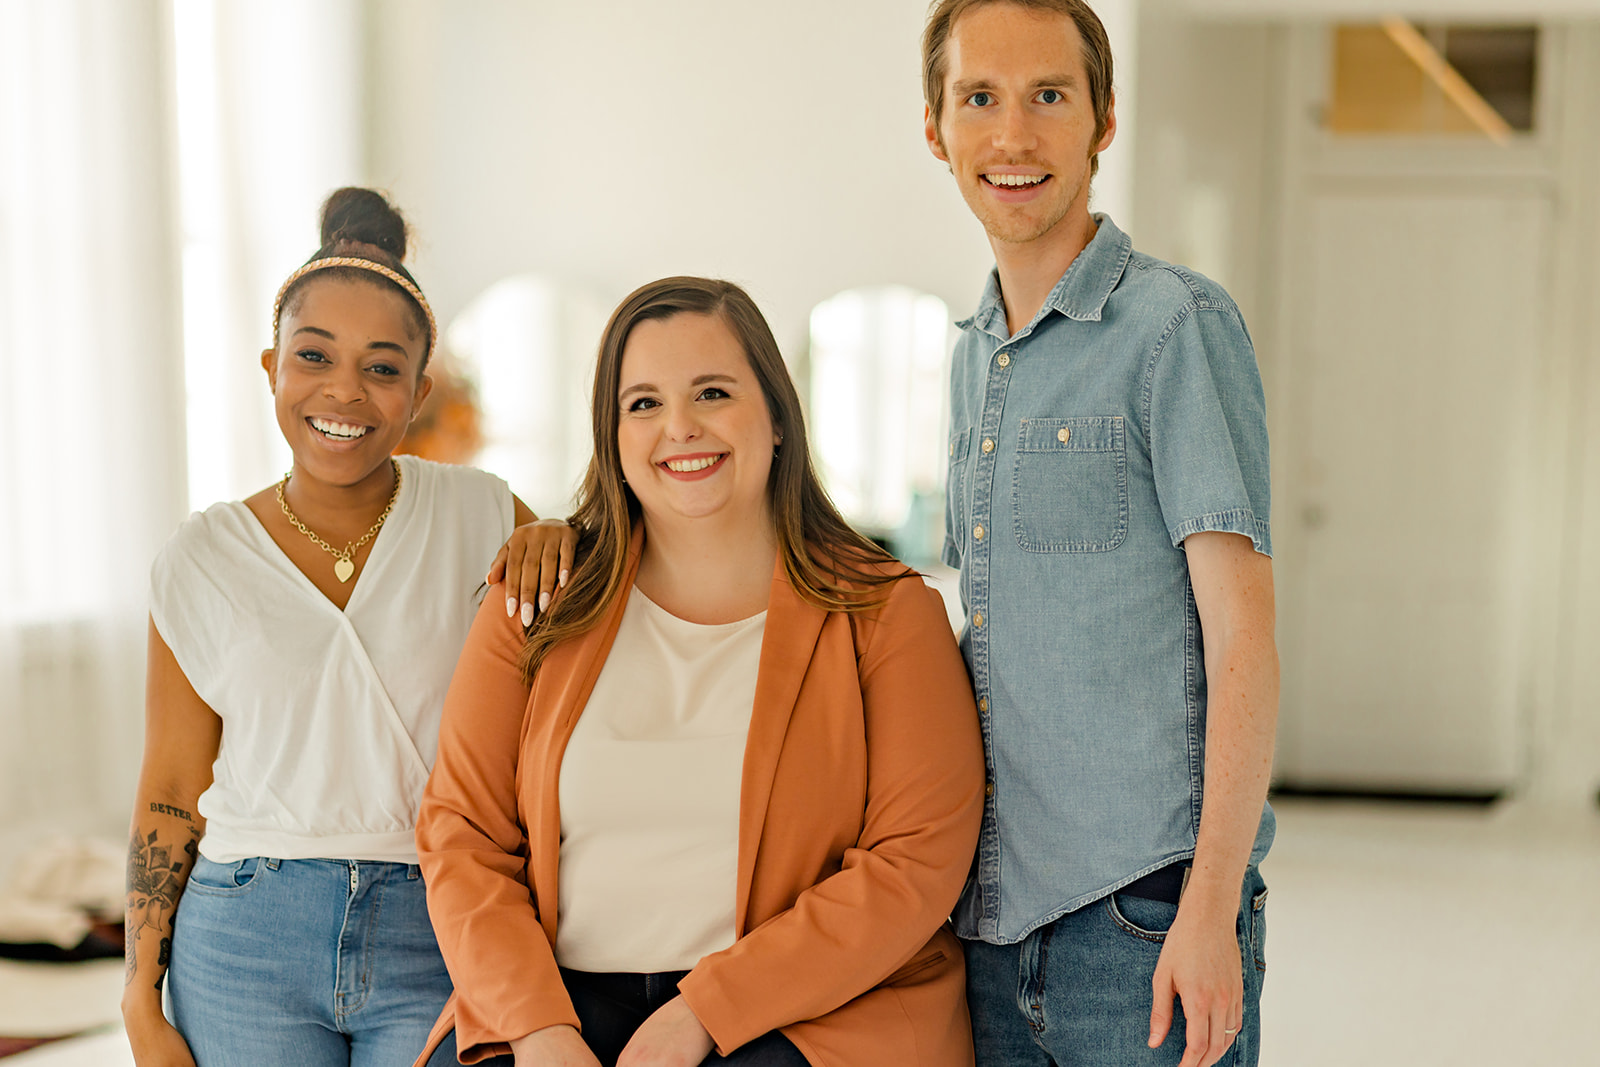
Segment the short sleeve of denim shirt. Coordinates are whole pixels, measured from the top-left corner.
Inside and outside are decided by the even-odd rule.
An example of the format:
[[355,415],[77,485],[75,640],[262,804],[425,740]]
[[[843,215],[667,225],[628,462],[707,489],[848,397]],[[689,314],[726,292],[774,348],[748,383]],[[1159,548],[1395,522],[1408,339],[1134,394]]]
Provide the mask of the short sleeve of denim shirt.
[[1250,537],[1255,550],[1270,557],[1270,474],[1263,388],[1251,341],[1236,308],[1224,298],[1190,305],[1176,318],[1151,362],[1145,417],[1158,502],[1174,548],[1190,535],[1205,531],[1231,532]]

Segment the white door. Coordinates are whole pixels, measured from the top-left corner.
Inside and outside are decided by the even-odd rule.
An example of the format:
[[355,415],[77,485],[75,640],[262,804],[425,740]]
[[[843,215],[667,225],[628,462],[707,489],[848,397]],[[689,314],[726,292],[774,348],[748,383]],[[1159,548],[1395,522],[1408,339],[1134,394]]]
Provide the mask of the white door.
[[1535,188],[1471,188],[1412,180],[1326,182],[1303,199],[1306,262],[1295,272],[1290,358],[1294,360],[1292,416],[1278,426],[1294,437],[1285,522],[1299,523],[1293,644],[1285,648],[1286,745],[1278,775],[1295,786],[1405,791],[1496,792],[1510,785],[1520,759],[1518,702],[1523,553],[1528,552],[1526,487],[1541,348],[1543,295],[1551,238],[1551,201]]

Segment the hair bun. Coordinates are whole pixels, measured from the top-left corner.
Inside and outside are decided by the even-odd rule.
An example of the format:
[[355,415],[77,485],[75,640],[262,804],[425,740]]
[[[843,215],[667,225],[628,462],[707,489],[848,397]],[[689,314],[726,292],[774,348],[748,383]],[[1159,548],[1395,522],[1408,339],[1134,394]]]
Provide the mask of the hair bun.
[[400,260],[404,260],[407,244],[407,225],[403,217],[382,194],[372,189],[360,187],[345,187],[335,190],[323,204],[321,221],[321,237],[323,249],[329,250],[339,243],[356,242],[377,247]]

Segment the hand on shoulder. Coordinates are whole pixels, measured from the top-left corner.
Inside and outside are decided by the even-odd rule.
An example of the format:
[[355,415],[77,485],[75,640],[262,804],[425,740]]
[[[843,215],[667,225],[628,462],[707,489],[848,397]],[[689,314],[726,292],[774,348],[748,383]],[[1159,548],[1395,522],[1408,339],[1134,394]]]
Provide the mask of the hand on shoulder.
[[560,589],[564,589],[575,560],[577,531],[563,519],[535,519],[517,526],[492,563],[485,580],[489,586],[505,582],[507,616],[519,618],[524,627],[531,625],[536,615],[546,609]]

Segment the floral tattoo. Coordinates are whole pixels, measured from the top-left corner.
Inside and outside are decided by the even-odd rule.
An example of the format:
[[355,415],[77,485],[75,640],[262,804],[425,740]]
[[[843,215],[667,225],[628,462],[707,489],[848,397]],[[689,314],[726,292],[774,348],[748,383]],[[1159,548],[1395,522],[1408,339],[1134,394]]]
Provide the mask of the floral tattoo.
[[[159,942],[157,967],[165,967],[170,957],[171,915],[175,909],[182,886],[181,876],[192,867],[198,850],[198,832],[193,832],[176,859],[167,845],[159,843],[159,830],[152,830],[144,837],[136,826],[131,839],[127,867],[127,925],[125,934],[126,984],[131,984],[138,969],[137,944],[146,929],[154,930]],[[170,809],[166,813],[189,819],[188,813]],[[158,989],[161,984],[162,972],[154,982]]]

